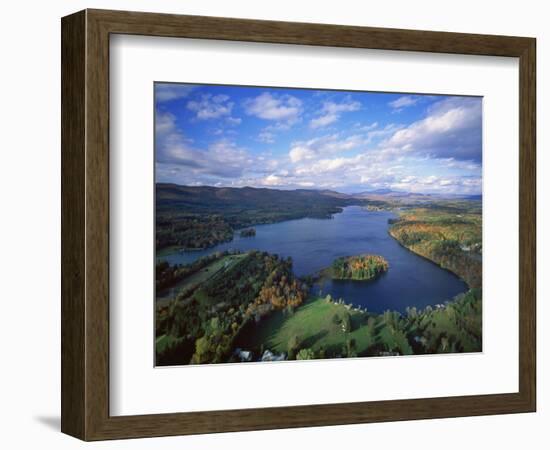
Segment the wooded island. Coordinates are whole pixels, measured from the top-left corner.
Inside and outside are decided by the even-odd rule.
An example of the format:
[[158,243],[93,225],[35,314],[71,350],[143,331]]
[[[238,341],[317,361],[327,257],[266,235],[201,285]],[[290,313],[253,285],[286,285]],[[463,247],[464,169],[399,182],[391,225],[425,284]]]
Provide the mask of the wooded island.
[[389,266],[388,262],[382,256],[376,255],[367,254],[363,255],[359,255],[339,258],[334,261],[331,267],[331,275],[333,279],[352,280],[359,280],[364,281],[373,280],[388,270]]

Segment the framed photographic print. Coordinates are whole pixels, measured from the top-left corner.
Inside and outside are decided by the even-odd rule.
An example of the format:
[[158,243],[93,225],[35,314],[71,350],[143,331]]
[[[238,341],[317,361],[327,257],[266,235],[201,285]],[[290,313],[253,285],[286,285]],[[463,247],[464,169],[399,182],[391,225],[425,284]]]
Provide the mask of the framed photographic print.
[[535,38],[526,38],[96,10],[85,10],[62,19],[62,431],[85,440],[93,440],[463,416],[535,411],[536,402],[535,275]]

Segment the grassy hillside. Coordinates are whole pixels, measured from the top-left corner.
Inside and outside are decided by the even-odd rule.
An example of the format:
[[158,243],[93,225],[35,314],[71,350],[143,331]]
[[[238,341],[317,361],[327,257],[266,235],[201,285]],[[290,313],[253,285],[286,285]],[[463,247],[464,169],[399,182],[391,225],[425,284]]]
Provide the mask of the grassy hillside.
[[329,298],[315,298],[311,299],[291,314],[280,311],[257,323],[250,323],[242,329],[234,345],[250,350],[257,356],[267,349],[279,353],[285,353],[289,359],[296,359],[301,351],[306,351],[310,358],[321,358],[424,354],[459,352],[474,352],[481,351],[481,301],[480,292],[474,290],[461,295],[453,302],[434,308],[429,307],[423,310],[412,308],[404,315],[388,311],[383,314],[373,314],[333,301]]

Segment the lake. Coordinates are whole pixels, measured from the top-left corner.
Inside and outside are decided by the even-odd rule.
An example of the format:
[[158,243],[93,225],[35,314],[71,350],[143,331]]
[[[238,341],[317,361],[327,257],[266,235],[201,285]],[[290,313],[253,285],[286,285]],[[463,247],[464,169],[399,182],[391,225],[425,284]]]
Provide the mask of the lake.
[[420,308],[450,300],[456,295],[468,290],[468,286],[454,274],[407,250],[388,234],[388,219],[396,217],[394,213],[383,211],[367,211],[358,206],[349,206],[331,219],[312,219],[308,218],[255,226],[256,236],[243,238],[236,233],[233,241],[217,245],[207,250],[171,253],[158,258],[173,264],[188,264],[203,256],[217,251],[232,250],[245,251],[255,249],[292,258],[294,271],[297,276],[313,274],[330,265],[338,257],[368,253],[382,255],[389,262],[389,270],[376,280],[368,282],[333,280],[326,281],[322,287],[316,285],[312,292],[322,291],[322,295],[330,294],[334,299],[342,298],[345,302],[366,307],[369,311],[380,312],[392,309],[403,313],[408,305]]

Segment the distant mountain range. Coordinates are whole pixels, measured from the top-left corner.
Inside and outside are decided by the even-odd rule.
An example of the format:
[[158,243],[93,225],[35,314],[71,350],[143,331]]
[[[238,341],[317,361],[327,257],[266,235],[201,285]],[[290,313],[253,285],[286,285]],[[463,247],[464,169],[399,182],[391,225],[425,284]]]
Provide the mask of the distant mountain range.
[[396,191],[389,189],[378,189],[376,190],[368,191],[352,194],[353,198],[372,200],[401,200],[410,202],[413,201],[424,201],[441,200],[445,199],[454,200],[462,199],[467,200],[482,200],[482,195],[449,194],[429,193],[415,193],[400,191]]
[[446,199],[455,200],[459,199],[480,200],[482,195],[425,194],[396,191],[389,189],[380,189],[350,194],[346,194],[331,190],[300,189],[292,190],[282,190],[278,189],[245,187],[240,188],[204,186],[186,186],[164,183],[156,183],[156,195],[157,209],[171,208],[176,206],[201,210],[220,210],[240,208],[245,209],[263,209],[270,208],[283,209],[306,205],[312,208],[320,207],[325,208],[339,207],[354,204],[372,201],[387,201],[403,203],[420,203]]
[[245,187],[241,188],[202,186],[184,186],[173,184],[156,183],[156,200],[157,208],[161,210],[167,208],[177,207],[196,210],[217,211],[230,209],[235,210],[263,210],[267,209],[288,210],[299,208],[314,209],[338,208],[356,202],[354,198],[348,195],[326,190],[322,191],[305,189],[291,190],[281,190],[266,188]]
[[399,191],[394,191],[390,189],[377,189],[375,190],[365,191],[353,194],[351,195],[358,196],[365,195],[378,194],[382,195],[387,194],[398,192]]

